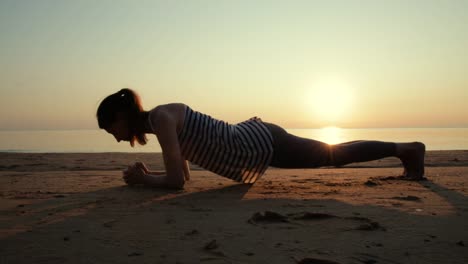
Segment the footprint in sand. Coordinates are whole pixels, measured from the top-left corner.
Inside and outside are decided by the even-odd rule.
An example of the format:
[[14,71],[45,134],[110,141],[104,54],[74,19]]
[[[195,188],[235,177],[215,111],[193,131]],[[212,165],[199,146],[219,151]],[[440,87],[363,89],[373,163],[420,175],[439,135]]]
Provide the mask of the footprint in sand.
[[139,252],[133,252],[131,253],[130,254],[129,252],[128,257],[134,257],[143,255],[143,253]]
[[304,212],[306,213],[301,213],[298,217],[297,214],[290,214],[293,215],[297,215],[293,218],[296,220],[318,220],[334,218],[338,218],[338,216],[330,214],[322,213],[318,213]]
[[109,221],[108,221],[104,223],[103,222],[103,226],[108,228],[112,228],[117,221],[118,220],[111,220]]
[[363,184],[369,187],[374,187],[378,185],[381,185],[371,180],[368,180]]
[[289,222],[286,216],[280,214],[275,212],[269,211],[265,211],[263,214],[259,212],[256,212],[248,221],[248,223],[252,224],[263,223],[276,223],[281,222],[285,223]]
[[212,250],[218,248],[219,246],[216,240],[211,240],[211,241],[207,243],[204,247],[205,250]]
[[194,229],[190,231],[185,233],[186,236],[191,236],[200,234],[199,233],[199,231],[195,229]]
[[421,201],[421,198],[420,198],[416,196],[407,195],[409,196],[399,197],[392,197],[391,199],[401,200],[408,201],[419,201],[417,202]]
[[247,222],[254,225],[263,224],[261,225],[277,223],[297,224],[301,225],[303,224],[299,222],[315,221],[319,221],[335,219],[342,220],[346,226],[347,225],[346,222],[359,222],[360,224],[356,227],[353,228],[345,227],[344,230],[347,231],[357,230],[362,231],[386,231],[386,228],[382,226],[377,222],[365,217],[351,216],[353,217],[341,217],[336,215],[325,213],[306,212],[292,213],[285,215],[276,212],[270,211],[265,211],[264,213],[256,212]]
[[297,260],[296,259],[296,263],[299,264],[341,264],[339,263],[334,261],[322,259],[310,258],[303,258],[305,259]]
[[208,252],[212,255],[217,256],[214,258],[212,257],[200,259],[203,262],[213,260],[218,260],[227,258],[226,254],[219,249],[220,245],[218,244],[217,240],[213,239],[204,246],[203,249]]

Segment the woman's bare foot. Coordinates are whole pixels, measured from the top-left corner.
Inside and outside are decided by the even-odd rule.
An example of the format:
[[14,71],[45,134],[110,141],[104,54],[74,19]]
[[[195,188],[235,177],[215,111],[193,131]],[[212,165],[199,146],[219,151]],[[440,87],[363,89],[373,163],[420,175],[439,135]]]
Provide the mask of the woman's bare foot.
[[424,179],[424,168],[425,146],[422,142],[413,142],[411,143],[397,143],[396,154],[398,158],[402,161],[404,168],[403,178],[413,180],[420,180]]

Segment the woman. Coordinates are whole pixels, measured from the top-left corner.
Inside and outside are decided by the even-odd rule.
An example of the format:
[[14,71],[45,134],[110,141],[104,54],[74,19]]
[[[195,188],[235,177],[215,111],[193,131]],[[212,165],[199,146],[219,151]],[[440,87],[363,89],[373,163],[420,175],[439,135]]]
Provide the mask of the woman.
[[341,166],[349,163],[369,161],[389,157],[398,157],[404,165],[404,178],[415,180],[424,179],[424,165],[425,145],[419,142],[401,143],[362,140],[333,145],[310,139],[298,137],[288,133],[280,126],[263,121],[256,116],[237,124],[230,124],[194,110],[182,103],[175,103],[158,106],[149,111],[144,111],[137,93],[129,89],[123,89],[105,98],[98,107],[97,116],[99,127],[114,136],[117,141],[129,141],[133,148],[135,141],[144,146],[147,142],[146,134],[155,134],[162,149],[165,172],[152,172],[142,163],[137,163],[124,171],[124,180],[128,185],[141,184],[156,187],[183,188],[185,181],[190,179],[189,161],[215,173],[243,183],[252,183],[262,176],[269,166],[284,168],[314,168],[324,166]]

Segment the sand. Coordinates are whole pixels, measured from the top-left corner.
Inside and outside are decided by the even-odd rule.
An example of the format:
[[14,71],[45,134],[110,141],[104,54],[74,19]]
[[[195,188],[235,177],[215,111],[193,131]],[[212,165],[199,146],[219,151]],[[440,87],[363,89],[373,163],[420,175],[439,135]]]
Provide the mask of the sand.
[[163,169],[161,154],[96,153],[92,154],[48,154],[0,153],[0,263],[255,263],[468,263],[468,151],[432,151],[427,154],[426,181],[414,182],[393,179],[403,171],[398,160],[393,158],[338,168],[306,169],[270,169],[255,185],[242,185],[192,165],[192,179],[182,191],[176,191],[126,186],[121,177],[121,170],[134,161],[143,161],[152,169]]

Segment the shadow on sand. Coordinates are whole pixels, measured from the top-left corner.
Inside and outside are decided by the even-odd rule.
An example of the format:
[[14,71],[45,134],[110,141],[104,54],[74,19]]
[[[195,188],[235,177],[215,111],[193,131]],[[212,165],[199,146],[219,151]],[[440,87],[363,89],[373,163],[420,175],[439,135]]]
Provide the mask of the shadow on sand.
[[462,263],[468,259],[464,245],[467,241],[467,200],[464,195],[429,181],[423,181],[422,185],[443,197],[457,208],[457,214],[445,216],[418,215],[373,205],[353,205],[331,199],[244,199],[251,189],[251,185],[235,185],[196,192],[178,191],[120,186],[43,201],[24,209],[25,213],[19,216],[7,211],[1,218],[12,220],[4,223],[3,229],[10,229],[11,233],[0,240],[0,263],[217,263],[424,263]]

